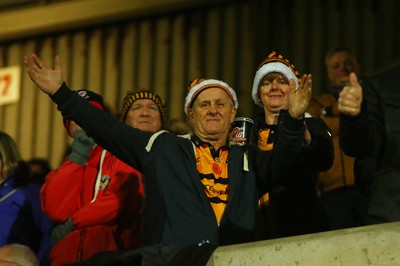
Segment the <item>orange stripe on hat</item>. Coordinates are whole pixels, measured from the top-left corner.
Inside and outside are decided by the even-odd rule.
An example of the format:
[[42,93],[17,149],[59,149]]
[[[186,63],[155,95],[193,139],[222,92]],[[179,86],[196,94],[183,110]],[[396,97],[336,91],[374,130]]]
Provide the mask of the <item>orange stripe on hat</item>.
[[226,83],[222,81],[213,79],[195,79],[189,83],[189,91],[186,97],[185,102],[184,110],[187,115],[187,110],[192,106],[194,101],[200,93],[206,89],[211,88],[219,88],[224,90],[228,95],[233,103],[235,108],[238,108],[238,104],[239,105],[237,96],[234,90]]

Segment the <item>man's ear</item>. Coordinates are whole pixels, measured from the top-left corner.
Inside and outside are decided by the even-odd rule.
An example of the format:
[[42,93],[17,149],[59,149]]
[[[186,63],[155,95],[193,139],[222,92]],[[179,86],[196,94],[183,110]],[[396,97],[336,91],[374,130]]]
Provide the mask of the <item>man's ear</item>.
[[187,114],[190,120],[192,121],[193,119],[193,112],[192,108],[188,108],[187,110]]
[[233,123],[233,121],[236,116],[237,112],[237,108],[232,108],[230,122]]

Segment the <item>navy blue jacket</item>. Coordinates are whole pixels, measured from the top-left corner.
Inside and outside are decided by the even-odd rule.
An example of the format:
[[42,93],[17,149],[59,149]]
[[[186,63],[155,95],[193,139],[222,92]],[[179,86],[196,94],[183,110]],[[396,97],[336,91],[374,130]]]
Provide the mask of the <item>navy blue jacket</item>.
[[62,111],[63,117],[74,121],[79,125],[100,145],[128,164],[142,172],[145,186],[145,200],[143,214],[145,237],[146,244],[196,244],[206,242],[217,245],[230,244],[249,241],[254,224],[255,214],[259,193],[265,192],[276,184],[284,182],[287,175],[287,171],[301,149],[305,129],[303,121],[294,119],[288,116],[284,119],[280,132],[281,137],[273,152],[261,151],[255,146],[231,146],[229,151],[228,162],[229,195],[228,202],[219,225],[208,198],[205,194],[196,166],[194,143],[189,139],[161,131],[154,134],[146,133],[128,126],[122,123],[112,116],[89,104],[75,93],[69,90],[65,84],[51,97],[58,105],[58,109]]

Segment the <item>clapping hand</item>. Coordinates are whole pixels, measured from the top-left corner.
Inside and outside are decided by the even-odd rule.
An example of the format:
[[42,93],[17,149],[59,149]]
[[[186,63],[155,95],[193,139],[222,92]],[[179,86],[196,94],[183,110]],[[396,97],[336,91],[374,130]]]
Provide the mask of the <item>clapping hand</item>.
[[312,79],[311,74],[305,74],[302,78],[298,88],[296,91],[296,85],[294,80],[292,78],[289,83],[290,90],[288,100],[288,110],[290,115],[294,118],[298,119],[302,119],[304,114],[306,111],[309,105],[312,94]]
[[52,96],[61,86],[63,82],[63,76],[59,56],[57,55],[55,59],[54,69],[48,67],[35,53],[30,56],[24,56],[24,63],[28,74],[33,82],[44,92]]

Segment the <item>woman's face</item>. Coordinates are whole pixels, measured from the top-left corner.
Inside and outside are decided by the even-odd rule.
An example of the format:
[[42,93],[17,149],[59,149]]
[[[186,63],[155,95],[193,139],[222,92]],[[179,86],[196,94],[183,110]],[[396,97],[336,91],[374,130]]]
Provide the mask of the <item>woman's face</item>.
[[259,94],[260,100],[263,106],[265,111],[271,113],[278,113],[282,109],[286,109],[288,102],[287,96],[289,92],[289,80],[283,75],[279,73],[273,72],[266,75],[261,81],[259,87]]

